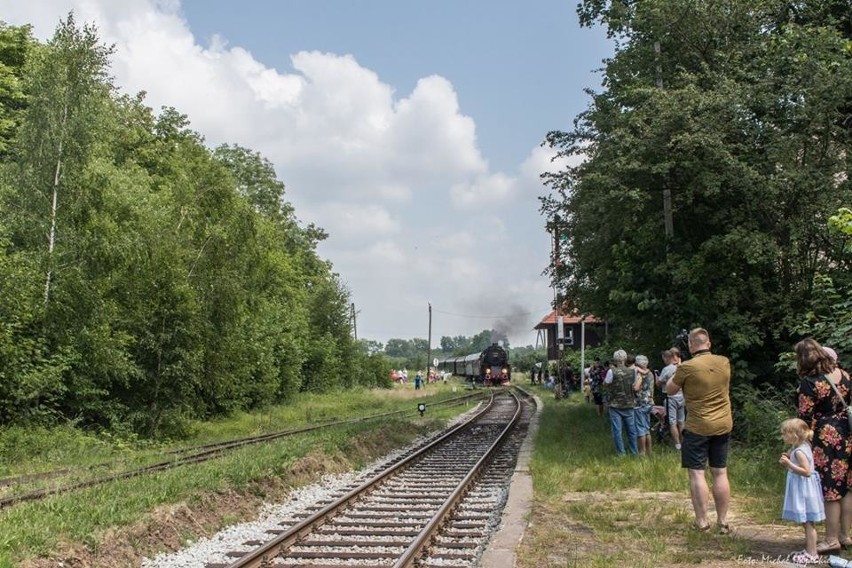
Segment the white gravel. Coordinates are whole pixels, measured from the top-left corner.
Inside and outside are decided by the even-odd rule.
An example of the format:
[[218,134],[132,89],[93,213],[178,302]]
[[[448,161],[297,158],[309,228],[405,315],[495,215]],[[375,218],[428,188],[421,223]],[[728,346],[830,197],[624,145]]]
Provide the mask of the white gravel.
[[229,551],[248,549],[243,543],[252,540],[268,541],[272,536],[266,531],[272,529],[281,529],[282,520],[289,519],[292,514],[303,510],[319,500],[328,499],[340,494],[342,488],[356,480],[358,476],[352,472],[346,474],[323,477],[319,483],[294,490],[290,495],[290,501],[280,504],[267,504],[263,506],[260,515],[256,520],[229,526],[209,538],[203,538],[194,543],[188,543],[187,548],[172,554],[161,554],[151,559],[143,559],[142,568],[203,568],[209,562],[231,563],[234,559],[224,556]]
[[[363,482],[386,464],[396,459],[411,448],[421,445],[427,440],[434,437],[438,433],[430,433],[417,440],[408,447],[392,453],[373,463],[359,472],[324,476],[318,483],[293,490],[289,495],[289,500],[284,503],[268,503],[263,506],[260,514],[256,520],[227,527],[211,537],[201,539],[196,542],[187,542],[187,547],[174,553],[163,553],[151,558],[142,559],[141,568],[203,568],[209,563],[229,563],[234,560],[225,554],[230,551],[250,549],[242,543],[253,540],[266,541],[273,537],[266,532],[271,529],[282,529],[282,523],[292,524],[292,514],[300,512],[320,501],[338,497],[344,493],[347,485]],[[479,405],[474,405],[471,410],[455,418],[450,424],[451,426],[461,421],[469,414],[477,409]]]

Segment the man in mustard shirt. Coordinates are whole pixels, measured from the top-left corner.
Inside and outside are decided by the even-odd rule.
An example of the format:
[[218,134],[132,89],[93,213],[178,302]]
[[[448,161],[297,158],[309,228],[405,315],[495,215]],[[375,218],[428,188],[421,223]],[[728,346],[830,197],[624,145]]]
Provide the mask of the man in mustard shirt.
[[733,424],[729,391],[731,375],[730,361],[724,356],[712,354],[709,334],[705,329],[697,328],[689,332],[688,347],[693,358],[681,364],[666,385],[666,391],[670,395],[682,390],[685,399],[686,413],[681,453],[682,467],[688,469],[691,499],[695,515],[695,525],[700,530],[707,530],[711,527],[708,515],[708,487],[705,475],[708,460],[713,480],[713,495],[717,518],[717,527],[724,535],[731,531],[726,519],[730,500],[730,487],[727,475],[727,459],[730,435]]

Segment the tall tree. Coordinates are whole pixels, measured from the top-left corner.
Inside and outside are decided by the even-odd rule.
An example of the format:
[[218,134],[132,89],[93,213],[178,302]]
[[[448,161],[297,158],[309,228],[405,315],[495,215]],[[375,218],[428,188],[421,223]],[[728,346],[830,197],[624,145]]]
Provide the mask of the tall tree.
[[7,159],[10,149],[10,143],[14,136],[21,119],[21,114],[26,105],[26,98],[23,88],[24,68],[31,50],[37,45],[31,34],[31,28],[27,26],[16,27],[0,22],[0,159]]
[[[313,225],[300,225],[270,162],[253,150],[227,145],[211,152],[184,114],[167,107],[156,114],[144,104],[145,94],[117,96],[106,71],[110,49],[99,44],[93,27],[78,28],[71,14],[48,44],[27,47],[23,65],[9,46],[26,46],[28,34],[0,28],[0,63],[12,66],[0,69],[0,141],[9,151],[0,160],[0,319],[5,322],[0,331],[0,422],[73,418],[83,423],[136,431],[150,436],[178,435],[187,418],[205,418],[286,399],[301,389],[319,391],[358,385],[387,385],[385,358],[365,353],[352,338],[348,316],[350,291],[315,250],[326,233]],[[16,65],[21,66],[23,104],[14,108],[15,90]],[[21,126],[2,131],[5,109]]]
[[[562,235],[561,265],[550,268],[562,298],[617,324],[617,328],[643,350],[668,344],[677,328],[701,325],[714,331],[714,344],[732,353],[740,376],[765,375],[776,355],[792,340],[789,316],[807,310],[813,273],[831,266],[839,251],[827,236],[826,217],[850,199],[849,142],[841,110],[852,93],[852,63],[848,43],[832,18],[803,25],[787,20],[779,26],[785,3],[772,0],[699,3],[683,0],[650,0],[638,2],[587,0],[577,8],[585,25],[601,23],[618,43],[615,56],[606,63],[603,92],[593,93],[591,107],[578,118],[573,132],[551,132],[546,140],[564,156],[585,156],[584,162],[545,179],[553,190],[541,209]],[[663,190],[671,192],[674,237],[666,238]]]
[[28,207],[20,207],[28,213],[25,223],[35,222],[33,226],[44,229],[46,236],[44,303],[48,304],[56,263],[55,254],[60,206],[73,210],[73,202],[80,194],[79,179],[97,135],[99,118],[104,105],[108,103],[113,88],[108,75],[108,63],[112,49],[100,44],[95,27],[88,25],[77,27],[73,13],[69,13],[67,19],[60,22],[53,37],[44,49],[35,50],[26,76],[25,89],[28,104],[21,132],[18,160],[29,195],[21,192],[22,197],[37,197],[36,202],[44,207],[42,215]]

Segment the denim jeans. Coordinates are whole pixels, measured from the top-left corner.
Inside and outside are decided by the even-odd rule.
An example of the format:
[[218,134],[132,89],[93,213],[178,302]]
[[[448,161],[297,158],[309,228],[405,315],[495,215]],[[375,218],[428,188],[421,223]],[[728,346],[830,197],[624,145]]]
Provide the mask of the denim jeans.
[[617,454],[624,455],[625,451],[622,435],[623,430],[627,437],[629,452],[634,455],[638,454],[636,434],[635,413],[634,408],[617,408],[609,407],[609,415],[613,438]]
[[645,436],[650,434],[650,416],[652,407],[649,403],[648,405],[642,405],[638,406],[634,409],[635,417],[635,424],[637,437]]

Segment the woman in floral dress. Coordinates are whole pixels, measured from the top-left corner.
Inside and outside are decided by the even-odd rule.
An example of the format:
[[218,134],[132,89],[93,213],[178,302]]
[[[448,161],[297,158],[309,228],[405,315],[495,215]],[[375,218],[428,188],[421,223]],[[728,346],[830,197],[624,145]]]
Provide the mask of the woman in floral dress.
[[832,373],[836,364],[815,340],[808,338],[796,344],[797,368],[800,381],[798,392],[798,416],[806,422],[814,432],[813,445],[814,465],[820,477],[826,513],[825,538],[817,547],[819,554],[835,552],[844,547],[852,545],[849,535],[850,522],[852,518],[852,494],[849,490],[852,479],[849,467],[852,445],[845,407],[832,387],[830,380],[848,405],[852,384],[847,377]]

